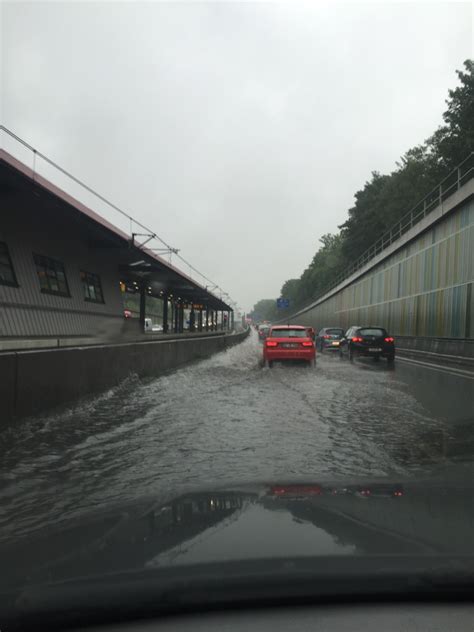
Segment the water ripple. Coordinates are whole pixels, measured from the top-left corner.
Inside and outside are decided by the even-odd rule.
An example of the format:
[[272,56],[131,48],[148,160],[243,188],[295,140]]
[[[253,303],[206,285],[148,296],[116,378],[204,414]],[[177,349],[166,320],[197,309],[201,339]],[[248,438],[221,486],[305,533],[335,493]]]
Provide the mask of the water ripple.
[[120,499],[129,500],[142,494],[179,491],[182,486],[241,480],[265,480],[292,477],[308,478],[397,475],[416,471],[421,467],[451,458],[471,457],[473,452],[472,423],[464,422],[462,441],[444,416],[428,410],[429,398],[425,397],[430,385],[416,382],[419,378],[404,366],[389,372],[384,365],[352,364],[327,357],[319,358],[316,370],[298,366],[277,366],[271,370],[260,368],[261,349],[254,336],[234,348],[155,379],[140,380],[132,377],[98,397],[88,399],[52,414],[29,419],[0,433],[0,532],[4,538],[44,526]]

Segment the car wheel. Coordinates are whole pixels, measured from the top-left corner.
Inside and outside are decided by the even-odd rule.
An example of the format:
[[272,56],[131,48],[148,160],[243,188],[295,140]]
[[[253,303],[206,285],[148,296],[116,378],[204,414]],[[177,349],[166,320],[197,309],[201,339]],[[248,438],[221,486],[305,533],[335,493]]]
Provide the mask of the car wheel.
[[373,362],[379,362],[380,360],[380,356],[374,356],[373,360],[375,361]]
[[316,360],[315,358],[313,359],[308,362],[308,366],[314,368],[316,365]]
[[389,365],[393,365],[394,364],[395,356],[391,355],[393,356],[388,356],[387,358],[387,362]]
[[349,350],[349,359],[352,363],[354,360],[354,352],[351,350]]
[[341,361],[342,359],[343,361],[344,357],[342,350],[340,348],[339,353],[339,357]]
[[273,361],[265,360],[265,367],[268,368],[272,368],[273,366]]

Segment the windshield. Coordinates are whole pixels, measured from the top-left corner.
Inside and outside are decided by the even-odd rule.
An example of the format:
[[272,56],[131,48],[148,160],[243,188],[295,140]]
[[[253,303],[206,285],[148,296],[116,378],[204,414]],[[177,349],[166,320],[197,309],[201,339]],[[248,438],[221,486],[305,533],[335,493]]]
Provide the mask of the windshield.
[[289,329],[272,329],[271,334],[272,337],[288,337],[286,338],[295,337],[304,338],[308,337],[308,331],[303,329]]
[[359,329],[358,332],[361,336],[385,336],[387,332],[383,329],[379,328],[362,328],[364,329]]
[[301,578],[308,578],[307,600],[342,587],[377,591],[379,576],[413,587],[412,572],[431,590],[440,577],[472,579],[474,506],[474,111],[473,8],[469,2],[255,2],[90,2],[6,0],[1,5],[0,261],[0,632],[6,631],[2,608],[37,614],[37,629],[55,629],[38,612],[88,612],[93,618],[130,602],[141,613],[141,588],[150,590],[146,602],[179,612],[214,599],[236,607],[240,597],[249,605],[263,584],[279,586],[268,603],[299,595]]

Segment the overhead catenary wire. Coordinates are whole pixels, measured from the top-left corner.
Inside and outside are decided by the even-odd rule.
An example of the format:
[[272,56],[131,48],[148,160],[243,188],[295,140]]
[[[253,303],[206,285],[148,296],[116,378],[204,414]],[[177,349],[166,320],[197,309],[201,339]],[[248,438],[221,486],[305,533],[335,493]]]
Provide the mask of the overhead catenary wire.
[[183,263],[200,277],[222,292],[222,288],[212,280],[196,268],[179,253],[179,249],[173,247],[169,244],[153,230],[136,219],[129,213],[125,211],[55,162],[47,156],[39,151],[15,133],[3,125],[0,125],[0,130],[25,147],[33,153],[34,159],[34,173],[37,174],[37,158],[41,158],[45,162],[108,206],[130,221],[130,234],[133,235],[132,224],[133,223],[146,231],[152,238],[157,240],[166,247],[168,252],[173,254]]

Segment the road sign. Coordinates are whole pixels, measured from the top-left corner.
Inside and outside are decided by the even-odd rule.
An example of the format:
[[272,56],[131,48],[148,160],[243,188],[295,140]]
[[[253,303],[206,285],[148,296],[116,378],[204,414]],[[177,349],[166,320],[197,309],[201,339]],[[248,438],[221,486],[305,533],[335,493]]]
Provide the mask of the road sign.
[[289,299],[282,298],[278,298],[277,301],[277,308],[280,309],[288,308],[290,303]]

